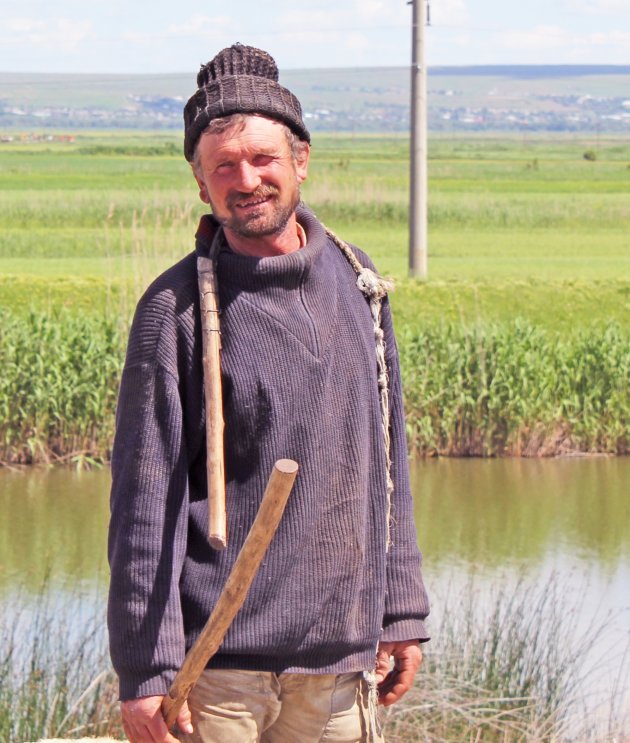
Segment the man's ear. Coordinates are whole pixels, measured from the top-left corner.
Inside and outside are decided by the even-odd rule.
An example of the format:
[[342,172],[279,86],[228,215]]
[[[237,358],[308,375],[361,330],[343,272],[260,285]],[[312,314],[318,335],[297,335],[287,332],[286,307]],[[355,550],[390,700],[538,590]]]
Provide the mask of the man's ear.
[[198,174],[192,165],[193,174],[197,183],[199,187],[199,196],[202,202],[210,205],[210,200],[205,182],[203,180]]
[[310,145],[306,142],[302,141],[300,144],[299,150],[295,158],[295,165],[298,182],[301,183],[306,180],[308,172],[308,167],[310,155]]

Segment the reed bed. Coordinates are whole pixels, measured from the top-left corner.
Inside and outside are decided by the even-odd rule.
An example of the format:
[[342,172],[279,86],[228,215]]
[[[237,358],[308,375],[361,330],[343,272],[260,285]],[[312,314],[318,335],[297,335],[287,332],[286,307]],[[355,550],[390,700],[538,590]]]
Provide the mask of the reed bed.
[[531,578],[496,578],[488,599],[480,601],[474,575],[455,591],[449,585],[446,596],[436,600],[439,617],[431,623],[435,638],[426,646],[425,664],[412,689],[401,704],[385,711],[387,743],[475,743],[479,741],[503,743],[531,743],[577,741],[581,743],[624,740],[623,730],[630,720],[620,707],[626,697],[620,689],[611,692],[604,710],[598,717],[589,701],[594,670],[585,660],[584,650],[594,629],[606,633],[606,623],[591,617],[592,626],[577,632],[577,619],[582,611],[578,597],[566,600],[558,576],[539,582]]
[[[623,740],[624,714],[614,711],[623,704],[623,689],[608,701],[609,716],[595,724],[581,709],[589,691],[583,649],[588,639],[575,634],[575,612],[569,609],[555,577],[541,583],[534,577],[515,581],[499,578],[488,599],[480,602],[473,577],[458,590],[437,601],[439,617],[432,620],[433,639],[425,649],[425,662],[414,687],[401,703],[381,712],[387,743],[470,743],[481,741],[508,743],[585,743]],[[69,592],[65,608],[52,601],[50,585],[37,596],[18,600],[17,618],[0,617],[0,739],[9,743],[22,743],[47,738],[79,738],[102,735],[123,737],[116,703],[117,685],[107,657],[103,609],[95,605],[86,612],[82,596]],[[27,631],[21,631],[20,612],[25,615]],[[600,622],[598,632],[606,631]]]
[[[431,330],[405,325],[398,330],[407,418],[410,450],[419,455],[484,456],[548,456],[581,452],[623,454],[630,452],[630,337],[615,326],[578,330],[566,336],[520,321],[509,324],[489,324],[468,328],[450,324]],[[105,315],[61,312],[54,315],[30,313],[23,318],[4,312],[0,319],[0,463],[66,462],[80,465],[107,460],[111,451],[116,400],[126,341],[126,324]]]
[[108,458],[113,434],[115,405],[121,368],[124,332],[117,321],[102,316],[78,315],[63,311],[55,316],[31,313],[24,318],[13,318],[7,311],[0,314],[0,366],[3,371],[0,380],[0,463],[68,462],[79,466]]
[[[41,590],[35,602],[25,596],[18,600],[19,606],[11,612],[11,621],[5,614],[0,622],[0,739],[6,743],[22,743],[48,737],[79,738],[86,736],[111,735],[124,739],[117,712],[117,682],[110,666],[101,608],[92,607],[85,611],[79,611],[76,606],[60,607],[51,594],[51,585]],[[75,592],[74,599],[80,604],[82,600]]]
[[546,456],[579,452],[625,454],[630,451],[630,338],[615,326],[609,326],[605,331],[581,329],[568,336],[547,332],[521,320],[511,324],[466,328],[446,326],[433,330],[403,330],[400,344],[409,444],[413,452],[424,455],[479,456],[515,455],[522,456]]

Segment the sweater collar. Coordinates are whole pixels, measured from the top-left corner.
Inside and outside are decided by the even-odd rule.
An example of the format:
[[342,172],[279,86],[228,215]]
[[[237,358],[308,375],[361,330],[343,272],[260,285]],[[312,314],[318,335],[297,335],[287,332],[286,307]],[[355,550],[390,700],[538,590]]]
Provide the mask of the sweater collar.
[[[287,289],[299,285],[307,276],[324,249],[327,239],[324,229],[311,211],[304,206],[299,206],[296,212],[298,223],[304,231],[306,238],[306,244],[298,250],[288,254],[263,258],[240,255],[231,250],[224,237],[218,235],[222,242],[218,260],[220,280],[247,290],[259,290],[270,284],[281,284]],[[220,227],[213,215],[203,215],[196,236],[196,251],[198,255],[207,255]]]

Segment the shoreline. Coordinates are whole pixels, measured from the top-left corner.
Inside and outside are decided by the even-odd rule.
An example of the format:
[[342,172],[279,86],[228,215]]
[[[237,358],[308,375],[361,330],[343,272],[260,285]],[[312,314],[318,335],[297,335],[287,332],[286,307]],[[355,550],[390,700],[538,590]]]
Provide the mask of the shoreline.
[[[432,460],[436,459],[455,460],[525,460],[602,459],[624,458],[630,456],[630,452],[606,452],[571,450],[555,453],[534,454],[514,453],[492,454],[460,454],[426,453],[409,452],[408,459],[413,460]],[[65,468],[78,469],[76,462],[71,461],[73,453],[61,458],[53,457],[47,460],[21,461],[10,462],[0,461],[0,471],[26,472],[36,469]],[[90,455],[90,463],[78,468],[88,470],[109,468],[111,462],[110,458],[102,459],[94,455]],[[50,743],[48,740],[41,743]]]

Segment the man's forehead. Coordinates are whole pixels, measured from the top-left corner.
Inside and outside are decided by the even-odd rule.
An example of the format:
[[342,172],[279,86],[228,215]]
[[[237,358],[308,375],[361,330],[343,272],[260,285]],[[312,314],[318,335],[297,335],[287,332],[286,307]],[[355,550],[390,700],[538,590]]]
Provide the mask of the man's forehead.
[[233,133],[243,131],[246,129],[263,131],[266,130],[273,131],[271,130],[283,131],[287,126],[280,121],[257,113],[239,114],[216,120],[207,127],[202,134],[210,133],[219,134],[226,132]]
[[284,125],[277,121],[263,116],[251,115],[243,118],[229,125],[223,131],[215,132],[210,128],[205,130],[200,139],[199,145],[208,153],[232,148],[247,147],[259,147],[275,149],[288,147],[288,143]]

